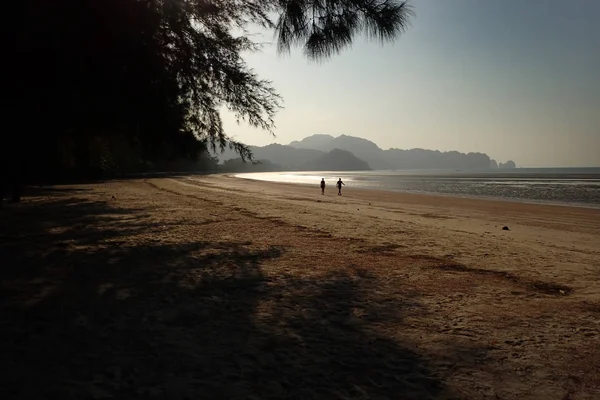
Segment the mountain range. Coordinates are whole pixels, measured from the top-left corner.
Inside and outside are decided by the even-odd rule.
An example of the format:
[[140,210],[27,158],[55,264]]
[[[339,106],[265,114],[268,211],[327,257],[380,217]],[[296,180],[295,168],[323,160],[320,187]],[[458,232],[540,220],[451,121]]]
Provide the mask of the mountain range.
[[[486,154],[482,153],[462,153],[457,151],[441,152],[436,150],[416,149],[405,150],[393,148],[385,151],[371,141],[363,138],[344,135],[336,137],[324,134],[316,134],[297,141],[293,141],[289,145],[271,144],[263,147],[257,146],[250,146],[256,160],[269,160],[271,168],[283,170],[366,170],[370,169],[381,170],[416,169],[482,169],[515,168],[515,162],[498,163]],[[237,154],[229,150],[218,156],[221,161],[237,158]]]

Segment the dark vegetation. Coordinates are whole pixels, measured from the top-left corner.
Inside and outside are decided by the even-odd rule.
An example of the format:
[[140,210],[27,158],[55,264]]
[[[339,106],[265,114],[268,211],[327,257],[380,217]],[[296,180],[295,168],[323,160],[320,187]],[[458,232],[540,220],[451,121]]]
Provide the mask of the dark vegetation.
[[228,137],[221,123],[220,110],[225,108],[250,125],[273,132],[273,118],[282,101],[269,82],[255,75],[240,56],[243,52],[257,50],[259,45],[252,41],[251,27],[262,26],[274,29],[279,51],[286,52],[293,46],[301,46],[309,59],[322,60],[349,46],[357,34],[364,33],[382,41],[394,39],[406,26],[411,11],[404,2],[384,0],[330,0],[326,1],[290,0],[23,0],[12,4],[5,55],[6,65],[5,108],[10,129],[4,130],[1,170],[2,186],[11,186],[14,200],[20,197],[20,183],[54,181],[58,178],[96,178],[111,173],[152,170],[176,161],[206,158],[199,164],[215,162],[207,156],[207,150],[235,149],[242,159],[252,158],[246,146]]

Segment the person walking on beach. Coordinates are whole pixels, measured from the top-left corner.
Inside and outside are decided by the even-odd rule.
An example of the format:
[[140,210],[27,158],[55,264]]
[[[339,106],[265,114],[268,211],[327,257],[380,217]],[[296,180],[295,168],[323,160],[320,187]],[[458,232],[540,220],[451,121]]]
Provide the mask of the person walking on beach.
[[340,196],[342,195],[341,191],[342,187],[342,185],[345,185],[344,181],[343,183],[340,177],[336,184],[338,189],[338,195]]
[[325,181],[323,177],[320,183],[321,191],[322,191],[322,195],[324,195],[325,187]]

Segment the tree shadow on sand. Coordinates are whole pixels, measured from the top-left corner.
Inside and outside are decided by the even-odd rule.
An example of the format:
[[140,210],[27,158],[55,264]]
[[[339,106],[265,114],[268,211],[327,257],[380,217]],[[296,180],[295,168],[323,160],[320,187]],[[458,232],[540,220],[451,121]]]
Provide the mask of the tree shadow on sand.
[[[378,325],[401,322],[404,304],[415,299],[380,300],[376,295],[377,279],[358,269],[311,277],[264,273],[264,265],[281,257],[287,249],[279,247],[258,247],[249,242],[222,242],[216,241],[131,245],[115,242],[119,234],[105,219],[104,244],[90,248],[77,229],[68,229],[70,224],[81,224],[83,219],[116,214],[107,204],[82,204],[77,212],[44,218],[28,224],[27,236],[39,238],[36,249],[53,246],[54,236],[43,233],[49,219],[61,219],[60,242],[66,244],[58,256],[42,251],[18,251],[18,242],[0,242],[3,257],[0,332],[1,369],[0,386],[10,399],[57,398],[277,399],[346,398],[360,399],[449,398],[444,386],[432,376],[423,357],[378,332]],[[128,235],[140,228],[133,218],[124,222]]]

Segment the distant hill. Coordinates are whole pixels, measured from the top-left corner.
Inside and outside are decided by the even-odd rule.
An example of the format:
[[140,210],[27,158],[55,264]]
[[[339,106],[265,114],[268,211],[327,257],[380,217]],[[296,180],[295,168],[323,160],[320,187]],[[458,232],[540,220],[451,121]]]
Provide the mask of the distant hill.
[[371,169],[368,164],[351,153],[343,150],[335,149],[327,153],[310,149],[296,149],[288,146],[276,145],[271,145],[264,148],[257,148],[254,158],[260,162],[257,164],[245,163],[238,157],[225,160],[222,164],[221,171],[228,172],[261,172],[291,170],[303,170],[307,171],[314,170],[348,171],[369,170]]
[[[366,139],[345,135],[335,137],[324,134],[317,134],[305,138],[299,141],[293,141],[289,145],[273,144],[264,147],[250,146],[256,160],[267,160],[274,164],[270,168],[278,167],[282,170],[315,170],[319,169],[336,170],[347,170],[345,165],[337,165],[329,160],[327,154],[335,149],[347,152],[366,164],[366,168],[351,168],[356,170],[365,169],[390,170],[411,169],[494,169],[501,168],[505,169],[516,168],[515,162],[498,163],[486,154],[482,153],[463,153],[456,151],[441,152],[436,150],[420,149],[412,149],[408,150],[398,149],[383,150],[374,143]],[[220,161],[239,158],[235,152],[228,150],[224,153],[217,155]],[[334,153],[341,160],[350,162],[347,156],[341,157],[339,153]],[[322,167],[316,168],[315,160],[330,167]],[[357,166],[363,164],[351,162]]]
[[510,160],[505,163],[500,163],[498,166],[498,168],[503,169],[512,169],[516,168],[516,165],[514,161]]
[[[418,149],[412,149],[408,150],[396,149],[383,150],[374,143],[366,139],[345,135],[334,138],[329,135],[320,134],[307,137],[302,140],[289,143],[293,147],[311,148],[326,151],[336,148],[348,151],[365,161],[374,169],[493,169],[498,168],[497,163],[484,153],[462,153],[457,151],[441,152],[436,150]],[[318,143],[318,147],[309,147]]]
[[380,170],[392,169],[392,165],[385,159],[383,150],[374,143],[368,140],[362,138],[344,135],[342,135],[329,142],[329,148],[336,148],[348,151],[367,162],[372,168]]
[[329,145],[335,138],[333,136],[324,134],[316,134],[305,138],[300,141],[293,141],[288,145],[296,148],[309,149],[315,149],[324,151],[328,151],[332,149]]
[[306,170],[325,171],[349,171],[370,170],[369,164],[360,159],[350,152],[338,149],[334,149],[327,153],[319,156],[315,159],[305,163],[302,169]]
[[[281,170],[297,170],[302,169],[305,164],[310,161],[315,159],[320,156],[325,154],[325,152],[312,149],[301,149],[279,144],[273,144],[263,147],[253,146],[249,146],[255,160],[267,160],[279,166]],[[217,155],[221,162],[224,162],[231,159],[235,159],[239,157],[234,151],[227,150],[223,153]]]
[[273,144],[263,147],[252,147],[251,149],[256,159],[261,160],[268,160],[279,165],[284,169],[298,169],[306,163],[324,154],[322,151],[311,149],[299,149],[289,146],[277,144]]
[[365,139],[346,135],[342,135],[336,138],[330,135],[319,134],[310,136],[301,140],[292,142],[289,145],[293,147],[307,149],[315,149],[328,152],[334,149],[344,150],[350,152],[359,158],[366,161],[373,169],[390,169],[390,165],[383,159],[382,154],[383,150],[378,147],[375,143]]
[[383,152],[385,159],[392,165],[394,169],[491,169],[491,160],[486,154],[478,153],[461,153],[457,151],[441,152],[436,150],[418,149],[405,150],[397,149],[391,149]]
[[255,163],[242,161],[242,159],[238,157],[238,158],[229,159],[224,162],[221,167],[221,172],[266,172],[281,171],[282,167],[267,160],[258,160]]

